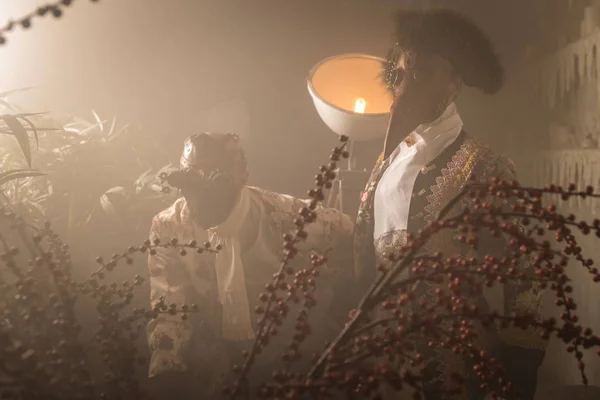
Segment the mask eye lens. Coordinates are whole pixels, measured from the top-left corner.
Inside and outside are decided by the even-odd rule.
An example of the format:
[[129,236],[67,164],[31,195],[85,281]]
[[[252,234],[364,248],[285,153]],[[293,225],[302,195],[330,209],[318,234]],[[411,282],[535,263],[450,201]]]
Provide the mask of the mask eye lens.
[[394,69],[390,71],[389,77],[388,80],[390,87],[392,90],[396,88],[402,81],[404,77],[404,72],[402,69],[398,68],[394,68]]
[[390,83],[393,87],[394,86],[397,84],[398,76],[398,69],[393,69],[395,70],[392,70],[390,78]]

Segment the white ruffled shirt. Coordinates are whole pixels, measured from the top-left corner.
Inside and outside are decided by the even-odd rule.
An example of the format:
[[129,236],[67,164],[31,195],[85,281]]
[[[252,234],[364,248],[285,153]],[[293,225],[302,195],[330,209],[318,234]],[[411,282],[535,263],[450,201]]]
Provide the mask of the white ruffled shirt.
[[418,126],[411,134],[414,144],[410,147],[405,141],[401,142],[392,154],[384,162],[389,165],[383,174],[376,188],[374,199],[374,242],[384,235],[394,231],[407,230],[410,206],[413,190],[417,177],[421,170],[437,157],[451,144],[456,140],[462,130],[463,123],[459,115],[455,104],[451,103],[440,117],[432,123]]

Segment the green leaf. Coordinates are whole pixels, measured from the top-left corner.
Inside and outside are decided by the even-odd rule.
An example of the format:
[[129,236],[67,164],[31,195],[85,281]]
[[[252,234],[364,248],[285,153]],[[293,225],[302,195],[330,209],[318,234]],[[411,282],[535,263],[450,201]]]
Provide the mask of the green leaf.
[[[59,128],[42,128],[38,127],[33,129],[29,128],[25,128],[26,131],[32,131],[30,132],[37,131],[37,132],[44,131],[42,132],[51,131],[57,131],[64,132],[64,130]],[[12,134],[12,131],[8,129],[1,129],[0,127],[0,134]]]
[[2,115],[0,118],[4,121],[11,131],[16,138],[19,144],[27,162],[28,165],[31,169],[31,152],[29,139],[27,131],[23,125],[16,116],[12,115]]
[[16,169],[18,170],[13,170],[1,173],[0,174],[0,185],[4,184],[10,181],[17,179],[47,175],[47,174],[37,170],[29,169]]
[[104,192],[100,199],[100,204],[105,213],[112,216],[116,215],[120,212],[122,212],[127,208],[129,203],[131,199],[131,195],[130,191],[126,188],[122,186],[117,186],[112,188],[111,188]]
[[113,135],[115,130],[116,124],[116,118],[115,116],[112,120],[112,122],[107,135],[109,136],[109,137]]
[[86,135],[91,132],[95,129],[99,127],[101,127],[101,125],[97,124],[93,124],[95,125],[90,125],[85,127],[85,128],[78,130],[77,130],[73,128],[69,128],[70,133],[71,132],[74,132],[81,136],[82,136]]
[[113,139],[121,135],[122,133],[127,132],[128,128],[129,128],[130,124],[126,124],[121,127],[117,129],[113,129],[115,130],[110,134],[111,139]]
[[99,116],[95,111],[96,110],[92,110],[92,113],[97,124],[100,128],[100,131],[104,131],[104,124],[106,121],[101,120]]
[[90,223],[93,217],[94,213],[96,207],[94,207],[88,214],[83,224],[86,225]]
[[104,212],[108,215],[113,216],[117,215],[117,211],[113,204],[111,203],[106,194],[105,194],[101,196],[100,201],[101,206]]
[[23,87],[25,88],[16,89],[0,93],[0,98],[5,98],[13,94],[29,90],[33,89],[33,87]]
[[140,174],[134,183],[135,186],[142,184],[148,176],[152,170],[152,168],[150,168]]
[[14,114],[14,116],[20,118],[27,117],[45,115],[49,113],[45,112],[37,112],[35,113],[22,113]]
[[34,135],[36,141],[36,145],[39,149],[39,137],[38,132],[36,128],[30,120],[26,117],[20,117],[20,119],[24,120],[30,127]]
[[16,109],[13,105],[8,102],[4,100],[0,99],[0,105],[1,105],[12,111],[16,111]]

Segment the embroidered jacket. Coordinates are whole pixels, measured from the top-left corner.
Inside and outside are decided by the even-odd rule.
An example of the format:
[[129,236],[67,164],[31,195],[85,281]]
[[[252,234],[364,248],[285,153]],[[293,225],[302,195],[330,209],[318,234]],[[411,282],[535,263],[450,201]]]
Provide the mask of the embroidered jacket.
[[[507,180],[515,179],[515,170],[512,162],[508,159],[495,154],[463,131],[454,142],[427,166],[422,169],[414,185],[409,214],[408,232],[415,233],[433,219],[442,208],[463,189],[473,173],[479,181],[494,177]],[[362,195],[355,230],[355,273],[362,288],[369,287],[375,276],[375,266],[406,242],[406,231],[391,232],[377,242],[373,242],[373,200],[376,187],[387,166],[381,156],[375,166]],[[547,341],[540,339],[540,331],[510,328],[497,331],[489,329],[484,335],[486,343],[485,347],[499,352],[508,371],[508,378],[527,395],[523,399],[532,398],[537,378],[537,370],[544,357]],[[425,374],[432,391],[447,381],[449,372],[457,372],[469,375],[461,361],[452,360],[452,355],[429,349],[426,343],[417,343],[418,350],[428,358]],[[533,284],[526,282],[504,284],[504,311],[508,314],[512,312],[539,312],[543,293]],[[466,249],[455,241],[452,232],[447,231],[436,235],[424,248],[425,253],[439,251],[446,255],[465,254]],[[480,248],[481,254],[497,254],[507,244],[495,239],[487,241],[483,238]],[[434,287],[421,283],[417,291],[417,300],[410,305],[414,308],[420,299],[435,298]],[[478,383],[472,381],[465,398],[478,399]],[[484,310],[488,307],[485,298],[475,300]],[[457,205],[457,209],[467,206],[467,201]]]
[[[200,313],[191,313],[186,321],[179,315],[162,314],[148,324],[148,340],[151,353],[149,372],[150,377],[169,371],[196,369],[199,363],[205,364],[207,373],[215,374],[228,372],[231,366],[226,361],[226,354],[211,344],[211,338],[219,337],[220,324],[218,299],[214,268],[214,254],[190,252],[182,256],[174,249],[158,249],[156,255],[150,256],[148,262],[151,290],[151,304],[156,304],[164,295],[166,304],[198,304]],[[240,236],[249,302],[252,311],[259,302],[258,296],[280,267],[282,258],[282,234],[293,232],[294,222],[300,209],[306,204],[303,200],[249,186],[250,200],[250,209],[242,227]],[[347,253],[351,245],[354,223],[349,217],[334,209],[318,208],[316,221],[306,226],[308,238],[297,246],[304,257],[312,250],[322,253],[331,248],[335,252],[329,254],[329,269],[342,264],[335,261],[337,257],[336,249],[340,249],[339,254]],[[181,244],[195,240],[201,244],[204,231],[200,232],[190,219],[190,214],[184,198],[179,198],[173,205],[156,215],[152,222],[150,240],[158,238],[163,242],[176,238]],[[345,279],[351,280],[352,268],[329,270],[336,282]],[[320,302],[331,298],[333,288],[326,284],[317,287]],[[262,353],[259,360],[269,360],[274,358]],[[310,318],[324,318],[328,310],[324,306],[323,315]],[[282,348],[277,346],[274,355],[279,356]],[[256,321],[253,314],[253,327],[256,327]]]

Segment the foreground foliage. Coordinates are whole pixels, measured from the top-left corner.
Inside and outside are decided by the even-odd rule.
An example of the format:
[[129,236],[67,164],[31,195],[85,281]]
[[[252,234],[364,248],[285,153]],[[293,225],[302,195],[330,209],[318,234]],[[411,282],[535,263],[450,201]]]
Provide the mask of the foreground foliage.
[[[439,214],[438,219],[413,237],[393,255],[393,267],[381,269],[379,278],[365,294],[342,331],[315,360],[310,371],[293,370],[294,363],[302,357],[302,344],[311,332],[309,313],[320,304],[312,293],[319,282],[319,268],[326,263],[326,255],[313,254],[311,267],[295,270],[290,262],[298,254],[295,245],[307,237],[304,227],[316,220],[315,210],[336,177],[337,162],[347,155],[344,143],[333,150],[330,164],[322,167],[316,179],[317,186],[308,193],[312,199],[295,220],[297,229],[284,237],[284,259],[274,281],[266,285],[263,307],[258,308],[259,330],[255,344],[241,365],[231,368],[236,380],[225,391],[232,397],[256,395],[265,398],[324,398],[337,393],[355,397],[380,397],[382,390],[412,390],[417,398],[422,391],[421,356],[414,351],[415,338],[425,338],[434,346],[471,359],[475,372],[492,397],[512,392],[511,384],[503,378],[502,367],[479,347],[476,324],[538,329],[544,338],[558,337],[579,362],[583,383],[587,382],[582,356],[585,350],[600,347],[600,339],[589,329],[579,324],[568,271],[577,265],[589,271],[591,280],[600,281],[598,270],[577,244],[575,232],[600,236],[600,221],[578,221],[574,215],[562,215],[555,204],[545,205],[545,199],[552,196],[564,201],[572,197],[600,197],[591,187],[580,191],[573,187],[522,188],[517,182],[473,182]],[[147,368],[137,342],[147,320],[161,313],[181,313],[184,319],[196,306],[159,303],[154,309],[133,308],[134,289],[146,281],[142,276],[131,277],[120,284],[107,281],[107,275],[117,270],[117,263],[133,264],[135,253],[153,253],[157,246],[177,247],[183,255],[189,251],[218,251],[192,243],[143,243],[105,260],[97,258],[98,268],[82,281],[73,276],[75,265],[69,248],[48,223],[39,224],[28,209],[14,207],[36,197],[27,191],[20,202],[15,201],[17,190],[5,188],[18,179],[29,179],[28,191],[40,183],[42,172],[31,169],[30,135],[40,141],[40,130],[27,122],[28,115],[2,117],[6,126],[0,132],[14,136],[29,169],[4,171],[0,177],[7,200],[0,213],[0,379],[3,395],[31,399],[147,399],[135,370]],[[554,293],[557,305],[565,309],[559,320],[527,314],[504,315],[480,309],[471,299],[482,292],[484,288],[517,280],[531,280]],[[302,302],[304,308],[294,322],[296,331],[282,355],[286,367],[273,373],[273,381],[258,383],[250,379],[253,363],[288,315],[288,302]],[[481,258],[438,254],[422,255],[419,251],[430,238],[448,231],[458,232],[457,240],[476,250],[480,233],[508,236],[509,246],[503,256],[488,255]],[[74,147],[110,142],[113,133],[100,140],[81,140],[82,133],[52,154],[61,164],[74,154],[88,154],[72,162],[79,167],[93,152],[71,152]],[[437,283],[436,300],[416,312],[407,310],[406,304],[412,299],[417,282]],[[99,327],[91,334],[85,333],[80,304],[93,304]],[[464,377],[456,374],[446,394],[449,399],[463,391]],[[458,215],[450,215],[449,210],[466,196],[473,205]],[[525,259],[532,263],[531,275],[514,267]],[[69,130],[47,126],[43,137]],[[104,199],[104,208],[109,211],[113,203]],[[409,279],[402,272],[409,268],[413,273]],[[164,190],[154,182],[156,194]],[[90,163],[101,167],[101,158]],[[554,234],[554,242],[548,240],[548,233]]]

